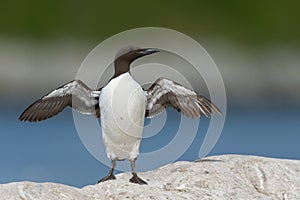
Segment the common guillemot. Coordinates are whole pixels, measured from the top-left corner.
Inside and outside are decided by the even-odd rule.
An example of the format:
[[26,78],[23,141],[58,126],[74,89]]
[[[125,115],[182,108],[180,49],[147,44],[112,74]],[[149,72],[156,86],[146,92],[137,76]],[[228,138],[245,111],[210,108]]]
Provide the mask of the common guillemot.
[[44,120],[49,118],[61,112],[65,107],[69,106],[78,111],[84,114],[92,114],[101,119],[102,135],[108,158],[111,160],[111,168],[109,174],[98,181],[98,183],[116,178],[113,173],[117,161],[127,159],[130,161],[133,175],[129,182],[141,184],[148,184],[138,176],[135,169],[135,162],[139,153],[139,148],[141,140],[145,117],[152,117],[160,113],[167,107],[173,107],[179,112],[188,117],[194,118],[199,117],[203,113],[206,117],[210,117],[214,113],[221,114],[221,112],[210,100],[183,86],[169,79],[160,77],[146,90],[141,87],[132,77],[130,73],[130,66],[133,61],[144,56],[159,52],[159,49],[150,48],[126,47],[118,51],[114,63],[115,72],[113,76],[105,86],[97,90],[93,90],[79,80],[73,80],[54,90],[32,104],[20,115],[19,120],[33,122]]

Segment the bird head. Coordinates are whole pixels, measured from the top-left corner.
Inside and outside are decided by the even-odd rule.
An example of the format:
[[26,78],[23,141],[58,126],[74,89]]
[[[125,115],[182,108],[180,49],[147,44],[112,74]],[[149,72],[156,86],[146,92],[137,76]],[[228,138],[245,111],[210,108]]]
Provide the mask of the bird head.
[[142,57],[148,55],[159,52],[160,50],[156,48],[143,48],[132,46],[127,46],[127,47],[120,49],[117,53],[115,57],[114,65],[115,69],[115,73],[114,77],[115,77],[123,73],[125,73],[129,71],[130,69],[130,64],[137,59]]

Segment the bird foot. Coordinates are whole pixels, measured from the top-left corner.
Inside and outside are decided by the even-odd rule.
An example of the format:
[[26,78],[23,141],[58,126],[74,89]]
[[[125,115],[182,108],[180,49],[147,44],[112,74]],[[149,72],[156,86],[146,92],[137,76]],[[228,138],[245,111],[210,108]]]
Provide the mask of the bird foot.
[[138,177],[136,173],[133,173],[133,175],[131,179],[129,181],[132,183],[134,183],[142,185],[147,184],[147,182],[146,182],[140,178]]
[[109,180],[115,180],[116,179],[115,175],[111,174],[113,175],[108,175],[104,177],[97,182],[97,184],[101,182],[103,182]]

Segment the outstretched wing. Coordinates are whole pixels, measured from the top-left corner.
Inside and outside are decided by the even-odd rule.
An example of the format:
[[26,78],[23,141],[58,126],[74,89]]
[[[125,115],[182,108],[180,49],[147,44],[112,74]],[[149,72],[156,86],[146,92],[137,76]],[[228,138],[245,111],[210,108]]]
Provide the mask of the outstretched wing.
[[79,80],[74,80],[69,82],[62,86],[54,90],[32,104],[20,115],[19,120],[22,121],[27,121],[32,122],[44,120],[49,118],[57,114],[62,111],[65,107],[70,106],[74,109],[84,114],[93,114],[97,117],[100,117],[100,109],[98,104],[100,93],[100,91],[94,91],[92,90],[82,82]]
[[175,82],[166,78],[159,78],[153,83],[149,89],[145,91],[147,99],[146,117],[152,117],[162,112],[165,108],[169,107],[173,107],[178,111],[183,113],[183,115],[193,118],[200,117],[202,112],[206,117],[210,117],[214,113],[221,115],[221,111],[208,99],[203,96],[198,94],[194,91],[190,90]]

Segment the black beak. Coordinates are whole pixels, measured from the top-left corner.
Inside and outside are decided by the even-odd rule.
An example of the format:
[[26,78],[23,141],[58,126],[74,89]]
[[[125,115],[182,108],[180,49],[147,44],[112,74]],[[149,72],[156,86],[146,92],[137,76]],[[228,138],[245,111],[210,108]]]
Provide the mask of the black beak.
[[145,48],[147,49],[142,49],[141,53],[145,55],[149,55],[155,53],[160,52],[160,50],[155,48]]

